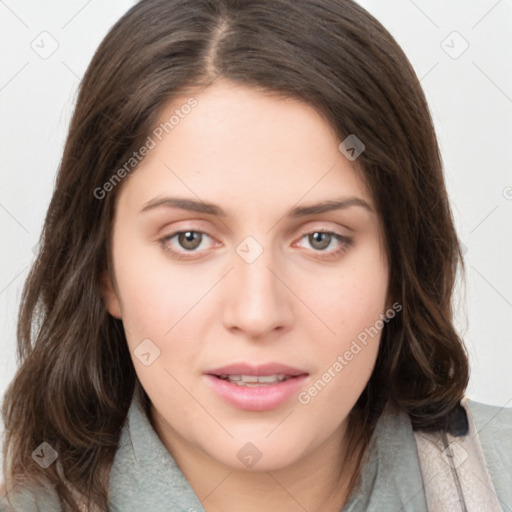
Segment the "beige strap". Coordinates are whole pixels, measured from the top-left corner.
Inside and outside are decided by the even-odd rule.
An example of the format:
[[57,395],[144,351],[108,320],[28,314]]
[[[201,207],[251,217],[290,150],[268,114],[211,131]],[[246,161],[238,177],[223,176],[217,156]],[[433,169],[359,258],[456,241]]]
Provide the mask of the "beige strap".
[[460,402],[467,413],[469,424],[469,431],[467,435],[462,437],[455,437],[446,433],[436,433],[414,432],[424,485],[426,499],[429,512],[503,512],[487,469],[477,430],[471,413],[466,403],[467,396]]

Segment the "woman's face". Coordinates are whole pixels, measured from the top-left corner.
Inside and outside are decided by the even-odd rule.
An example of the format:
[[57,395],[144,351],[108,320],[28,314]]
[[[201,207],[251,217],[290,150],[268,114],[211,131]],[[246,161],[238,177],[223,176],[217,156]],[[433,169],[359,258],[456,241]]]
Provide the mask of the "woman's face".
[[[287,467],[325,447],[340,446],[349,413],[370,377],[376,358],[387,300],[388,272],[375,207],[353,165],[338,148],[340,142],[315,110],[298,100],[272,98],[253,89],[224,82],[191,97],[181,96],[168,106],[147,143],[146,156],[123,184],[117,199],[112,241],[115,288],[107,282],[105,296],[109,313],[122,319],[137,376],[152,402],[152,421],[169,449],[185,450],[235,468],[279,469]],[[326,208],[339,202],[341,207]]]

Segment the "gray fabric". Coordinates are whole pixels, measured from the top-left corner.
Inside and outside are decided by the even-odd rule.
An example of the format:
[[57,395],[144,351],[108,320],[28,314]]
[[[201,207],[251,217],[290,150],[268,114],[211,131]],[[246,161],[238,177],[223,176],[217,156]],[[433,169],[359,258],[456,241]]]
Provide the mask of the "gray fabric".
[[8,504],[6,499],[0,496],[0,512],[63,512],[58,499],[55,493],[45,489],[38,488],[29,490],[25,489],[16,490],[14,497],[11,496],[12,503]]
[[416,450],[415,440],[409,418],[405,412],[401,411],[394,412],[387,410],[382,415],[376,427],[372,441],[367,450],[361,473],[361,482],[352,492],[343,508],[343,512],[376,512],[380,511],[427,512],[427,508],[424,494],[422,477]]
[[506,408],[496,407],[468,400],[467,404],[473,416],[489,473],[498,498],[504,512],[512,512],[512,408]]
[[[112,498],[113,512],[137,512],[146,508],[154,512],[182,512],[187,511],[204,512],[204,509],[175,462],[154,431],[139,405],[131,408],[129,415],[129,428],[123,431],[120,447],[111,474],[111,492],[118,491]],[[427,512],[425,500],[422,490],[422,477],[416,454],[415,441],[408,417],[402,412],[397,415],[387,414],[378,425],[374,443],[369,451],[370,455],[366,462],[362,484],[353,494],[348,504],[343,508],[343,512],[382,511]]]
[[142,511],[161,512],[184,512],[188,511],[205,512],[200,502],[174,460],[157,435],[138,402],[134,401],[129,411],[127,428],[123,429],[117,453],[111,470],[110,479],[111,504],[112,512],[138,512]]
[[[205,512],[200,502],[174,460],[158,437],[138,402],[134,401],[131,405],[110,476],[111,512]],[[380,418],[373,439],[365,456],[360,484],[353,491],[341,512],[427,512],[421,472],[418,460],[414,436],[408,416],[402,411],[394,413],[388,409]],[[467,404],[471,411],[478,429],[489,472],[504,511],[512,511],[512,410],[491,406],[468,400]],[[27,493],[18,496],[16,511],[29,512],[60,512],[55,496]],[[0,499],[0,512],[12,511]]]

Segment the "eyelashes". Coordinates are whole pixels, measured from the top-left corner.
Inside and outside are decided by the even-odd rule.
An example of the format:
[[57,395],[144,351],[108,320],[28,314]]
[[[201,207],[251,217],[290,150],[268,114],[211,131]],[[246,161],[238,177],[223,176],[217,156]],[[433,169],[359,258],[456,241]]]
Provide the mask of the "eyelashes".
[[[170,254],[174,259],[183,260],[191,260],[201,258],[201,253],[206,251],[199,250],[204,244],[205,239],[214,239],[205,232],[200,230],[191,229],[177,231],[165,236],[157,241],[164,251]],[[348,250],[353,243],[353,239],[342,235],[333,231],[319,229],[303,233],[298,241],[306,239],[311,248],[306,251],[318,259],[325,260],[330,260],[338,258]],[[334,250],[327,250],[335,244]]]

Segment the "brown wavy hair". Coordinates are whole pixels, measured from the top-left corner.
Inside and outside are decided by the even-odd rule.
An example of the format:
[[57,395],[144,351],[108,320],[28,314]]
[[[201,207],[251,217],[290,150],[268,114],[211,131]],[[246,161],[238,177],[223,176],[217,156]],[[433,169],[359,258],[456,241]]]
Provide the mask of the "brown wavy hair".
[[[177,95],[205,88],[219,77],[280,96],[298,98],[317,109],[341,140],[353,133],[366,145],[357,166],[372,195],[381,218],[390,268],[390,293],[404,308],[383,329],[375,371],[350,415],[351,442],[366,445],[385,403],[392,403],[408,412],[414,428],[462,433],[460,400],[464,396],[469,374],[466,350],[453,325],[451,298],[458,270],[465,271],[445,186],[440,151],[425,96],[410,62],[388,31],[362,7],[349,0],[144,0],[133,6],[111,29],[97,50],[81,82],[53,194],[44,224],[39,252],[24,287],[17,329],[19,368],[3,400],[3,418],[5,426],[4,471],[7,487],[46,485],[54,489],[66,510],[79,510],[70,488],[80,493],[89,505],[108,511],[108,485],[102,475],[112,464],[121,430],[135,390],[148,400],[135,375],[121,321],[108,314],[100,292],[102,275],[111,270],[110,245],[114,206],[119,186],[100,200],[92,192],[109,180],[154,129],[163,107]],[[57,450],[59,462],[42,471],[30,455],[44,439]]]

